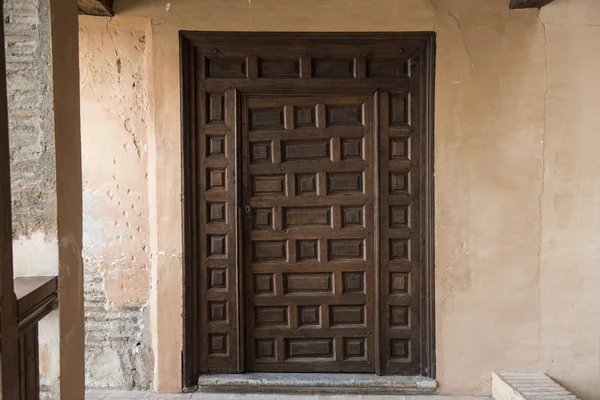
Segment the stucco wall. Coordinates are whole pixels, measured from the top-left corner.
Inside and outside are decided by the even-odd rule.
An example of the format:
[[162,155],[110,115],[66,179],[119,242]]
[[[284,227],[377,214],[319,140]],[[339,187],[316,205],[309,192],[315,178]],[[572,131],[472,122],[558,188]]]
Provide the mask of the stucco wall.
[[126,18],[113,20],[108,18],[80,16],[79,22],[83,185],[84,225],[84,246],[86,338],[86,383],[88,387],[110,387],[147,389],[152,387],[153,358],[150,344],[149,321],[149,264],[147,180],[147,141],[146,134],[148,111],[146,72],[145,39],[147,20]]
[[120,0],[116,2],[117,15],[150,17],[151,31],[148,42],[150,118],[148,128],[149,239],[151,255],[151,306],[156,389],[163,391],[180,390],[182,279],[179,49],[178,30],[319,31],[432,31],[438,32],[435,129],[437,375],[441,393],[489,393],[491,370],[545,370],[584,399],[600,399],[600,354],[599,237],[600,141],[596,133],[600,111],[598,34],[600,22],[600,4],[595,0],[557,0],[542,10],[508,11],[508,0],[306,0],[300,1],[248,0]]

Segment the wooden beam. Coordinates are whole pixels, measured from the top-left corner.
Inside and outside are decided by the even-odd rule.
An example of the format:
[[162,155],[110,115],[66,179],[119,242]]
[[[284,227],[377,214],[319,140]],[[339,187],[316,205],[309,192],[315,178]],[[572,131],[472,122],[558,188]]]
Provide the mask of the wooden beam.
[[553,1],[554,0],[510,0],[510,9],[516,9],[537,8],[541,8],[546,5]]
[[100,16],[113,16],[113,0],[78,0],[79,11],[87,15]]

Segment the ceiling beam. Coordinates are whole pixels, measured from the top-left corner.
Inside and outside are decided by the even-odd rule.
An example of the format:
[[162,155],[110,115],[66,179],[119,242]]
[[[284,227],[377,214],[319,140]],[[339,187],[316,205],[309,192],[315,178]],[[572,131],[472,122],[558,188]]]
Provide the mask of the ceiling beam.
[[78,4],[80,12],[87,15],[102,16],[113,16],[113,0],[78,0]]
[[510,0],[510,9],[514,9],[537,8],[541,8],[546,5],[553,1],[554,0]]

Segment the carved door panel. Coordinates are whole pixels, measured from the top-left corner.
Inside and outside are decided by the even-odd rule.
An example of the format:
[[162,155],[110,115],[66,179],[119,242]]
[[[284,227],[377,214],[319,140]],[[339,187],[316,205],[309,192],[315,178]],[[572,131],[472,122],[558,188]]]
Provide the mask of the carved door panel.
[[249,371],[308,372],[374,372],[374,292],[373,191],[374,187],[373,152],[374,113],[372,96],[294,96],[244,97],[242,101],[243,191],[246,209],[245,226],[245,255],[247,350],[247,367]]

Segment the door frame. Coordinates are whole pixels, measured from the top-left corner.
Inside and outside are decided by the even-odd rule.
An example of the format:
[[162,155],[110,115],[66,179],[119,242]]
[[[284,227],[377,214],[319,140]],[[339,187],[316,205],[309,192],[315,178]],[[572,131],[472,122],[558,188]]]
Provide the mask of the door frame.
[[[255,38],[271,37],[290,42],[300,38],[321,39],[368,39],[388,42],[392,46],[397,41],[418,41],[422,48],[421,74],[424,78],[420,97],[421,101],[424,144],[422,151],[423,163],[421,171],[424,188],[421,203],[423,223],[420,235],[422,245],[421,306],[421,375],[432,378],[436,377],[435,352],[435,311],[434,202],[434,104],[436,36],[435,32],[373,33],[301,33],[283,32],[279,33],[237,32],[194,32],[180,31],[181,124],[182,182],[183,262],[183,324],[182,375],[184,388],[195,388],[202,369],[199,349],[206,345],[200,334],[200,284],[198,264],[200,253],[198,242],[200,214],[198,192],[195,186],[197,179],[196,173],[201,146],[196,142],[198,97],[197,88],[198,81],[195,75],[198,65],[194,43],[201,38],[205,40],[235,38],[241,35],[250,43]],[[365,90],[364,87],[348,88],[348,92]],[[238,297],[238,304],[244,305],[244,300]],[[235,97],[239,99],[240,93],[235,89]],[[243,91],[243,95],[255,93]]]

